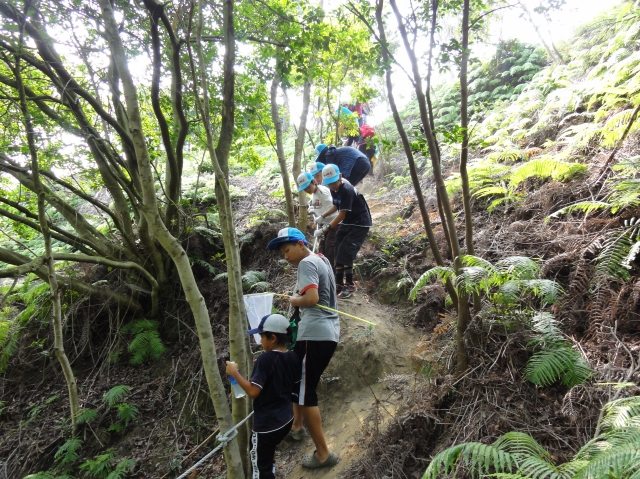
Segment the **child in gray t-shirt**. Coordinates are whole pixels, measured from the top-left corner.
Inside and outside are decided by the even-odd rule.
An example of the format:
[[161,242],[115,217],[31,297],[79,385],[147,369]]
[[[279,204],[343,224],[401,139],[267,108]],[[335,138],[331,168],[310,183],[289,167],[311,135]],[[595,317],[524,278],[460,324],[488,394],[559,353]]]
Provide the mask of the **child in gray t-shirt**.
[[338,456],[329,450],[324,437],[316,390],[322,374],[326,368],[337,346],[340,331],[338,314],[317,306],[322,305],[333,309],[337,308],[337,296],[335,282],[331,266],[326,258],[320,255],[316,255],[309,250],[305,236],[298,229],[289,227],[279,231],[278,236],[269,243],[268,250],[279,250],[286,261],[297,268],[297,292],[289,299],[292,306],[300,308],[300,316],[295,351],[301,361],[302,375],[298,397],[298,403],[294,403],[294,420],[290,434],[296,441],[304,438],[303,419],[317,451],[304,457],[302,466],[309,468],[333,467],[338,461]]

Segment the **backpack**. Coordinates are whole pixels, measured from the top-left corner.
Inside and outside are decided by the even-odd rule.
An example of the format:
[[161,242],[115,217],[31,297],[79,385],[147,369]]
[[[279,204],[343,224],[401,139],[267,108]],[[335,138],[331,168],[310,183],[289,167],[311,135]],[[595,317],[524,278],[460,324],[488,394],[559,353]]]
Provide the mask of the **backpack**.
[[365,138],[373,138],[375,135],[375,128],[367,124],[363,124],[360,128],[360,132],[362,137]]
[[291,336],[291,340],[287,348],[289,350],[294,350],[297,340],[298,324],[300,320],[300,308],[296,307],[292,316],[290,319]]

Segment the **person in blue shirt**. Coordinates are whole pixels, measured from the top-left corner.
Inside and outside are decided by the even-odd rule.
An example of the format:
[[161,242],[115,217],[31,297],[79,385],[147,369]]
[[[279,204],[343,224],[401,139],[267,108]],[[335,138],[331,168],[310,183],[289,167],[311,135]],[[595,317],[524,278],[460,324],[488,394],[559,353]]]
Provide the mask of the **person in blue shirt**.
[[297,400],[297,386],[301,379],[300,360],[295,352],[287,350],[286,344],[291,338],[290,320],[279,314],[271,314],[263,317],[258,327],[247,332],[247,334],[260,334],[262,347],[264,351],[255,361],[253,371],[249,380],[245,379],[238,370],[237,364],[226,361],[226,373],[234,378],[241,387],[253,400],[254,415],[252,439],[252,447],[250,453],[251,462],[254,473],[252,477],[263,479],[275,479],[275,453],[277,445],[287,436],[291,429],[294,417],[292,402]]
[[356,186],[371,172],[371,162],[366,154],[353,147],[348,146],[338,147],[332,145],[320,144],[316,146],[317,156],[315,162],[326,165],[333,164],[337,166],[342,175],[351,185]]
[[342,299],[350,297],[356,290],[356,286],[353,280],[353,263],[368,234],[372,224],[369,208],[363,195],[358,192],[356,188],[343,178],[339,168],[333,164],[327,164],[323,170],[323,183],[330,189],[333,200],[333,207],[321,215],[323,219],[338,211],[337,216],[322,228],[325,234],[332,230],[336,230],[335,265],[336,288],[339,293],[338,298]]
[[351,110],[346,106],[344,105],[334,111],[338,118],[338,133],[343,139],[343,146],[356,146],[360,138],[360,133],[359,129],[360,125],[358,114]]

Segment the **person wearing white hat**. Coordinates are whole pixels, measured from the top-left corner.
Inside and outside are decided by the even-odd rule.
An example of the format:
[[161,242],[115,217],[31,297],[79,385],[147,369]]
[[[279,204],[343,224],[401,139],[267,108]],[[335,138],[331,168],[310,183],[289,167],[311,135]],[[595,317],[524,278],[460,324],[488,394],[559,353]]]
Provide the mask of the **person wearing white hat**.
[[326,164],[316,161],[313,162],[308,165],[308,171],[313,177],[317,184],[321,185],[322,183],[322,170]]
[[237,364],[229,361],[226,362],[226,371],[253,400],[254,417],[253,424],[251,458],[253,476],[262,479],[275,479],[275,453],[277,445],[288,435],[293,424],[294,416],[292,401],[297,399],[297,392],[301,377],[300,359],[296,353],[287,349],[286,345],[291,339],[290,320],[279,314],[269,314],[262,318],[258,327],[247,331],[247,334],[260,334],[262,347],[264,351],[255,361],[250,379],[245,379],[239,371]]
[[328,217],[337,211],[337,216],[330,222],[322,227],[325,233],[337,228],[336,235],[335,266],[336,286],[339,292],[338,298],[344,299],[352,295],[356,290],[356,286],[353,280],[353,263],[367,236],[372,223],[369,208],[363,195],[358,192],[356,188],[343,178],[339,168],[333,164],[327,164],[323,170],[323,182],[331,191],[334,206],[321,216]]
[[329,230],[325,235],[321,225],[330,223],[337,215],[337,211],[325,217],[321,216],[329,211],[333,206],[333,199],[330,190],[325,186],[319,185],[310,172],[303,172],[297,177],[298,191],[304,191],[311,195],[309,212],[315,214],[315,218],[316,230],[314,235],[320,238],[319,252],[327,258],[332,266],[334,266],[335,246],[335,230]]

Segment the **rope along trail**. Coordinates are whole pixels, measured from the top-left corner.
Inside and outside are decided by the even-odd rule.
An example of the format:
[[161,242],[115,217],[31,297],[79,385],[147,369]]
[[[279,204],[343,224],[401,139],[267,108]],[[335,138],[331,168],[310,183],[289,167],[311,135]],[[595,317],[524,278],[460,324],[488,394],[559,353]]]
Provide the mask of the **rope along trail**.
[[[246,422],[254,413],[253,411],[240,422],[227,431],[225,434],[218,436],[219,445],[207,454],[195,464],[188,469],[176,479],[184,479],[192,471],[197,468],[217,452],[233,440],[237,435],[237,428]],[[331,311],[363,322],[376,327],[376,323],[355,316],[329,307],[317,304],[317,306],[323,309]],[[264,294],[272,294],[275,296],[290,298],[289,295],[274,293],[261,293]]]
[[237,435],[237,428],[246,422],[254,413],[253,411],[241,421],[230,429],[223,435],[219,435],[217,439],[220,443],[217,447],[210,452],[195,464],[188,469],[181,475],[176,479],[182,479],[186,477],[192,471],[197,468],[206,461],[218,451],[224,447],[232,441]]
[[[338,310],[322,305],[316,304],[317,307],[336,313],[349,317],[368,324],[374,326],[378,325],[375,323],[358,317]],[[289,298],[292,296],[288,295],[275,293],[261,293],[264,294],[272,294],[275,296]]]

